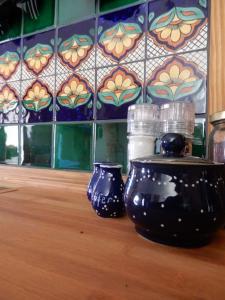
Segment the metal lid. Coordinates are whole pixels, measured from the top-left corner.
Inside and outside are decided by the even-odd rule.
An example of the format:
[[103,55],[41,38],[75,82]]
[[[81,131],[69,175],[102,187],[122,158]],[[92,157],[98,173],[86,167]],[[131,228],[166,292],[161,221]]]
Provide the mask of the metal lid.
[[209,119],[210,123],[213,124],[213,123],[218,122],[224,120],[225,120],[225,111],[219,111],[221,112],[217,112],[211,115]]
[[131,160],[131,162],[136,162],[146,164],[161,164],[180,165],[204,165],[208,166],[215,165],[224,165],[221,163],[216,163],[212,161],[205,159],[204,159],[197,157],[192,156],[184,157],[175,157],[177,158],[171,157],[167,157],[163,155],[152,155],[154,156],[145,157]]

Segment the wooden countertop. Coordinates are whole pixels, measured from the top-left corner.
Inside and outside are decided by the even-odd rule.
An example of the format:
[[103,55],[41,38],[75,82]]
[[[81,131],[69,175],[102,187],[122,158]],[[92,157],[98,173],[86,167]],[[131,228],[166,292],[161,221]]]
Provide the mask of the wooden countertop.
[[113,300],[133,299],[140,300],[166,300],[185,299],[190,300],[225,299],[225,231],[221,230],[212,244],[201,249],[181,249],[160,245],[143,239],[137,235],[132,224],[127,218],[117,219],[103,219],[96,216],[86,198],[86,185],[90,175],[81,173],[8,167],[0,166],[0,172],[1,186],[6,188],[0,189],[0,300]]

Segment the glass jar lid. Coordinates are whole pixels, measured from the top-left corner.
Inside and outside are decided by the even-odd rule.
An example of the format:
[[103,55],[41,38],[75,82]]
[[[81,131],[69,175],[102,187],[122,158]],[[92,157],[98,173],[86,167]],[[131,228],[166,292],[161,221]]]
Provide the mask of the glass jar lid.
[[151,135],[157,135],[157,133],[159,129],[159,109],[158,105],[145,103],[143,104],[136,104],[129,106],[128,110],[127,123],[127,131],[129,134],[140,135],[138,134]]
[[211,115],[209,119],[210,123],[213,124],[224,120],[225,122],[225,111],[220,111],[218,112],[217,112]]
[[195,107],[193,102],[177,101],[172,101],[174,102],[167,103],[162,105],[160,109],[160,130],[161,134],[170,133],[179,133],[191,138],[194,132],[195,111]]

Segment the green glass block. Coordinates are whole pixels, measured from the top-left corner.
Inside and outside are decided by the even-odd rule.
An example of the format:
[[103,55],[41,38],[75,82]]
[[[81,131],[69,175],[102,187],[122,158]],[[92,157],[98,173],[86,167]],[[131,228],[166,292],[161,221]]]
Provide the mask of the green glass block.
[[75,0],[77,1],[71,0],[58,0],[58,24],[62,25],[65,24],[70,24],[77,20],[79,20],[85,17],[93,16],[95,13],[95,0]]
[[196,121],[195,125],[193,142],[192,149],[192,155],[194,156],[201,157],[205,157],[206,153],[205,134],[205,119],[203,118],[197,118]]
[[55,158],[55,168],[65,169],[90,170],[92,163],[92,124],[71,124],[61,125],[61,124],[56,126],[56,135]]
[[19,37],[21,33],[22,17],[22,10],[17,7],[16,7],[15,3],[8,1],[6,1],[1,5],[0,10],[0,22],[1,28],[0,33],[1,31],[0,37],[0,41],[11,39],[17,37]]
[[36,19],[32,19],[29,14],[28,12],[24,14],[24,33],[31,33],[41,29],[43,29],[54,25],[54,20],[55,4],[55,0],[47,0],[49,1],[43,0],[38,0],[37,3],[38,14]]
[[141,2],[137,0],[100,0],[100,12],[103,12],[111,10],[117,8],[127,5],[136,3],[137,2]]
[[123,168],[123,172],[126,172],[127,168],[127,123],[104,123],[96,125],[96,142],[95,161],[107,161],[122,164]]
[[25,165],[32,166],[47,167],[51,167],[51,159],[52,129],[52,125],[28,125],[22,127],[22,135],[21,140],[22,148],[22,164]]
[[17,165],[18,163],[18,126],[1,126],[0,129],[0,163],[10,164]]

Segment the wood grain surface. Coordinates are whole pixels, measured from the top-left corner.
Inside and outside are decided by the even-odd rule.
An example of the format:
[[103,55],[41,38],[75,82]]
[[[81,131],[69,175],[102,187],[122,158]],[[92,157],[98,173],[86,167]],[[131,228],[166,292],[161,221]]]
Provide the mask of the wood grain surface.
[[212,244],[203,248],[189,250],[165,246],[145,240],[136,234],[132,224],[126,217],[121,219],[103,219],[96,216],[86,198],[86,186],[90,175],[81,173],[9,167],[0,166],[0,173],[1,184],[0,199],[0,300],[113,300],[133,299],[138,300],[164,300],[225,299],[225,235],[224,231],[219,232]]
[[211,114],[218,111],[225,110],[225,0],[211,0],[211,9],[210,32],[210,49],[209,72],[209,114]]

